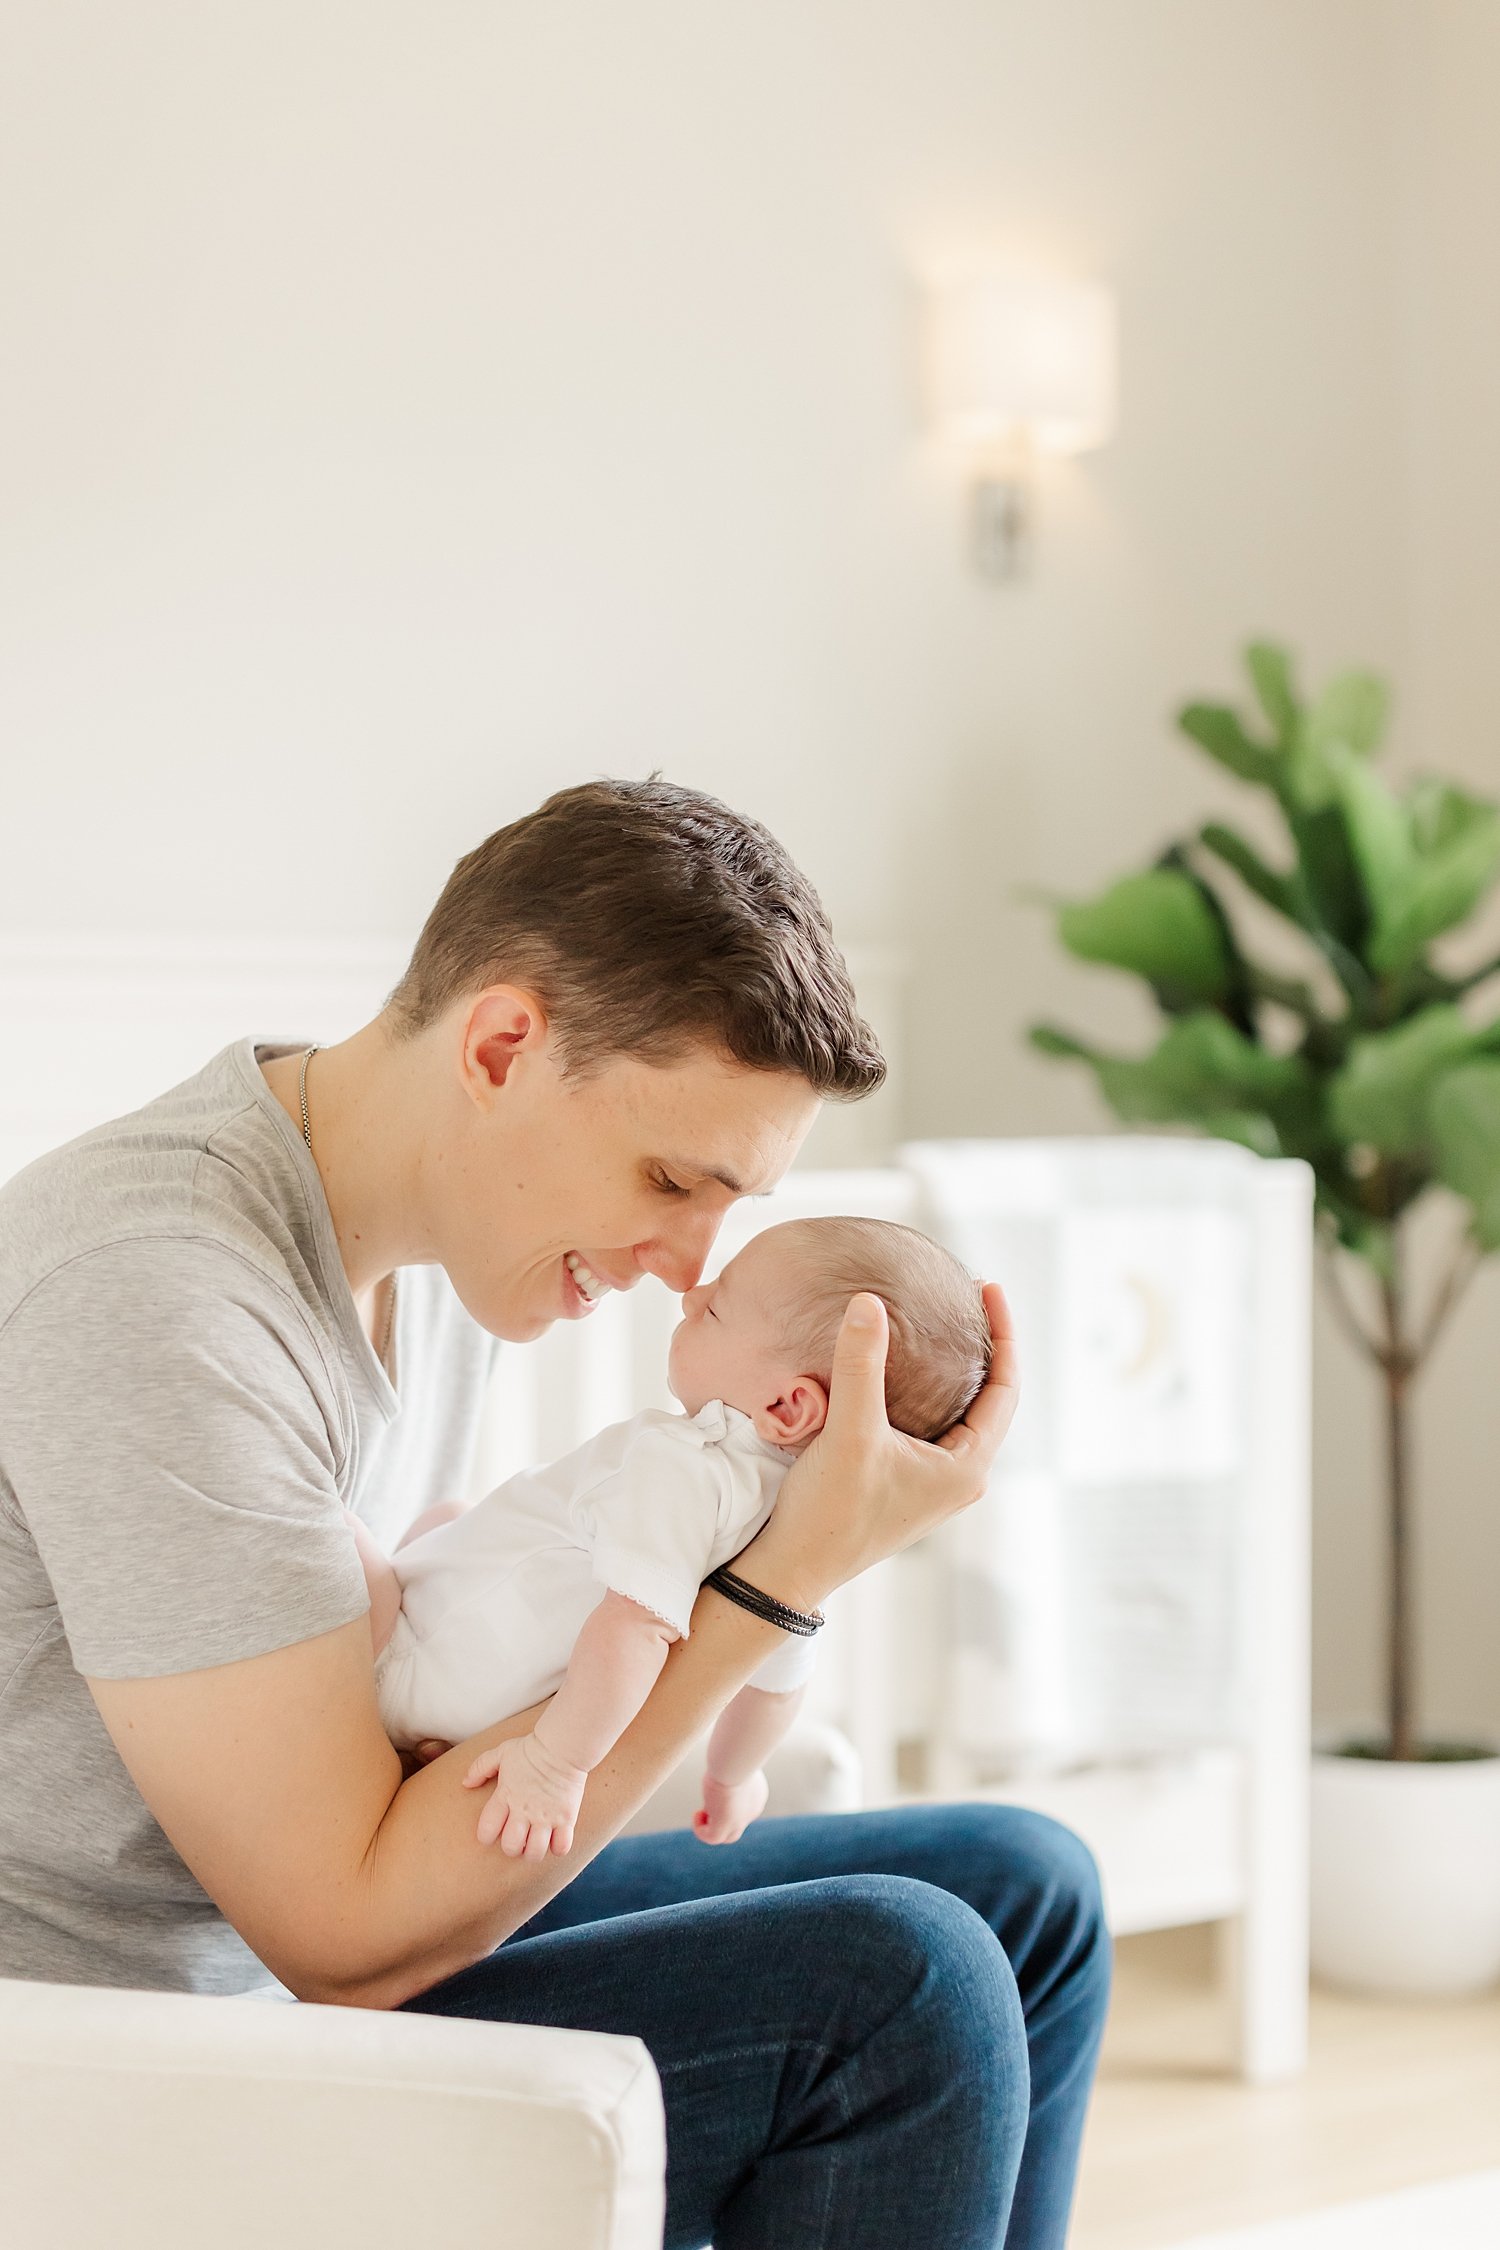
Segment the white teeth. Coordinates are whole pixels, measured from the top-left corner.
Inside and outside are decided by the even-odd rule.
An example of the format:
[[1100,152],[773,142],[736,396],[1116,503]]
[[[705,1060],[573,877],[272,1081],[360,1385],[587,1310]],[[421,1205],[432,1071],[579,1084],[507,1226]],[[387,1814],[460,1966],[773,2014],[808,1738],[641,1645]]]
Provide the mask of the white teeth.
[[583,1295],[591,1302],[596,1302],[609,1291],[611,1285],[597,1277],[577,1253],[569,1252],[565,1257],[565,1264]]

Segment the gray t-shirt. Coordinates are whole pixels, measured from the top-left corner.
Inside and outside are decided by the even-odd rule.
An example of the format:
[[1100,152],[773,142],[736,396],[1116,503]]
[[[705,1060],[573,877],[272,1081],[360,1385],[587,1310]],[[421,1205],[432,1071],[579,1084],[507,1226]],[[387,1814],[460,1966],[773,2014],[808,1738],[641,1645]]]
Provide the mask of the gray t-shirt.
[[0,1189],[0,1976],[224,1993],[275,1985],[183,1864],[139,1797],[102,1724],[84,1679],[156,1676],[228,1663],[319,1635],[362,1615],[369,1603],[343,1505],[348,1502],[387,1544],[434,1499],[464,1495],[494,1349],[436,1266],[402,1269],[391,1350],[396,1395],[358,1320],[317,1167],[256,1062],[287,1050],[242,1041],[156,1101],[45,1156]]

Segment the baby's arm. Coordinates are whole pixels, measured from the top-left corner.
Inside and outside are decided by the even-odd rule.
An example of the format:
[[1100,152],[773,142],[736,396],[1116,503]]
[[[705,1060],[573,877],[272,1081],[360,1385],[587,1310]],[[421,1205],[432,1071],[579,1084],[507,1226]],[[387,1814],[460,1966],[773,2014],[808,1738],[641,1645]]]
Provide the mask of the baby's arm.
[[778,1694],[751,1685],[742,1689],[721,1714],[709,1741],[703,1785],[703,1804],[694,1819],[694,1832],[708,1844],[733,1843],[763,1810],[769,1793],[762,1768],[765,1759],[783,1738],[805,1695],[803,1686]]
[[537,1859],[570,1851],[587,1774],[603,1759],[641,1709],[657,1680],[678,1630],[642,1606],[613,1590],[607,1591],[581,1628],[564,1680],[531,1733],[499,1744],[477,1757],[463,1779],[470,1789],[494,1778],[496,1789],[479,1817],[478,1840],[485,1845],[498,1839],[505,1854]]

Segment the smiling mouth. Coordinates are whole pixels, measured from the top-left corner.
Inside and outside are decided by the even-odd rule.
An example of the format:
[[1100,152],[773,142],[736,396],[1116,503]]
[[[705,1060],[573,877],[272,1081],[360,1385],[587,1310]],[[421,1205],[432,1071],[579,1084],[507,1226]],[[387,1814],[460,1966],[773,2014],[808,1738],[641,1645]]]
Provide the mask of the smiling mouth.
[[589,1305],[597,1304],[611,1290],[611,1284],[594,1274],[592,1270],[576,1252],[569,1252],[565,1257],[564,1264],[582,1299]]

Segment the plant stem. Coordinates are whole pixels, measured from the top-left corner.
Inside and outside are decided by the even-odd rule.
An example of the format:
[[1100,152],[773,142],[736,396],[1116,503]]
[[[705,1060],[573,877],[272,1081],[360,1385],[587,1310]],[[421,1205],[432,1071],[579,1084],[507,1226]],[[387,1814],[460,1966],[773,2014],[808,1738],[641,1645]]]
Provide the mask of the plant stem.
[[1396,1761],[1411,1761],[1417,1752],[1414,1726],[1412,1576],[1409,1457],[1408,1388],[1414,1364],[1403,1332],[1400,1245],[1395,1246],[1393,1275],[1380,1284],[1386,1334],[1380,1360],[1386,1388],[1387,1422],[1388,1522],[1390,1562],[1388,1666],[1387,1673],[1389,1738],[1389,1757]]
[[1343,1285],[1339,1245],[1324,1235],[1317,1269],[1323,1278],[1329,1302],[1346,1337],[1360,1353],[1383,1366],[1383,1349],[1380,1343],[1367,1332]]
[[1483,1253],[1472,1237],[1465,1236],[1458,1244],[1447,1273],[1437,1293],[1426,1328],[1414,1351],[1413,1374],[1422,1367],[1434,1348],[1449,1317],[1483,1261]]

